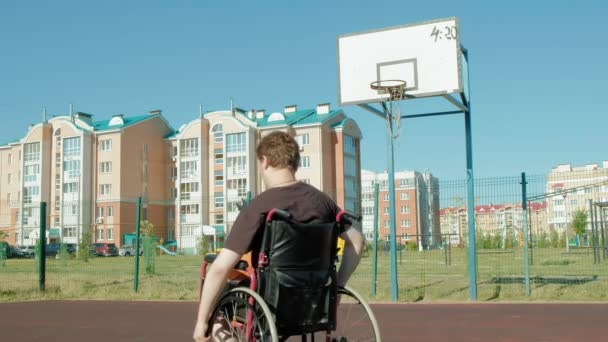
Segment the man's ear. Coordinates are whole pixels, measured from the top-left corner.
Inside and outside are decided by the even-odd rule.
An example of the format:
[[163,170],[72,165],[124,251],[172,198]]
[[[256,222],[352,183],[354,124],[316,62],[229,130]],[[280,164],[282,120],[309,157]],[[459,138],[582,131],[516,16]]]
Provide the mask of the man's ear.
[[266,156],[262,156],[262,162],[261,160],[262,168],[262,169],[266,170],[269,166],[269,162]]

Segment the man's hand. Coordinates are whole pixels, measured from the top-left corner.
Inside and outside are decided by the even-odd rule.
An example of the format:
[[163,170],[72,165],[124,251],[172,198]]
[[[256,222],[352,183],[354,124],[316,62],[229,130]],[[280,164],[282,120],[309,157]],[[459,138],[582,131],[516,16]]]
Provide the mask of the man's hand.
[[211,340],[210,336],[205,336],[208,327],[206,322],[203,320],[199,319],[197,321],[195,329],[194,328],[193,338],[195,342],[210,342]]

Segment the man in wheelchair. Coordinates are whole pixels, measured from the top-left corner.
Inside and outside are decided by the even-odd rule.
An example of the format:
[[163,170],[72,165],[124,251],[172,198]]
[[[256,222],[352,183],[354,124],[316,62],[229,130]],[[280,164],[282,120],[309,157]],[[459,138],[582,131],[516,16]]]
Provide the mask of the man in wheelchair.
[[[300,160],[298,143],[285,132],[273,132],[262,139],[256,149],[256,156],[267,190],[253,199],[249,205],[241,210],[225,242],[224,247],[214,260],[208,272],[201,274],[204,278],[196,325],[193,336],[195,341],[236,341],[233,321],[240,309],[239,304],[249,308],[246,319],[247,341],[272,341],[276,338],[259,337],[267,333],[282,336],[310,333],[316,329],[329,330],[334,323],[319,324],[314,321],[329,301],[322,292],[331,285],[334,289],[343,287],[359,263],[365,241],[360,231],[350,225],[343,212],[330,197],[312,186],[294,179]],[[313,272],[300,272],[289,265],[287,272],[279,267],[269,267],[267,260],[275,258],[276,263],[291,259],[292,264],[315,267],[334,264],[336,252],[335,242],[338,234],[345,242],[339,270],[328,268]],[[228,304],[226,297],[227,279],[239,273],[253,275],[246,279],[249,287],[256,288],[256,294],[243,293],[234,295]],[[269,307],[276,322],[269,322],[273,329],[252,333],[250,325],[262,325],[262,319],[254,315],[266,312]],[[308,290],[302,291],[283,286],[291,282],[296,286],[305,283]],[[209,326],[212,315],[221,316]],[[244,262],[242,257],[249,252],[252,257]],[[332,298],[332,305],[337,305],[338,298]],[[238,301],[242,296],[248,296],[246,301]],[[252,281],[261,283],[250,286]]]

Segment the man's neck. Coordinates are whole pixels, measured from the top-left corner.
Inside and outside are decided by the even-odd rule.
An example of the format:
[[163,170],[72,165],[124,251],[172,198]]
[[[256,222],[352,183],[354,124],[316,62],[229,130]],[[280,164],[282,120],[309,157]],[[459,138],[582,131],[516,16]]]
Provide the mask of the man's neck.
[[281,171],[274,172],[268,175],[266,183],[267,188],[281,187],[291,185],[296,183],[297,181],[294,174],[286,170],[285,171],[281,170]]

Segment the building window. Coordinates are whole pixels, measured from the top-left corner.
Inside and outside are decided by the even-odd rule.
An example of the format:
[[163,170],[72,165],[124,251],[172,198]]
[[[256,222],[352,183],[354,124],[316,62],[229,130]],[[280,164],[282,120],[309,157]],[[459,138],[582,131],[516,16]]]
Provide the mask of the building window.
[[103,240],[104,238],[103,239],[104,234],[103,233],[103,229],[98,229],[97,231],[98,235],[97,233],[97,239],[99,240]]
[[198,172],[198,162],[196,161],[185,161],[180,163],[180,174],[181,178],[189,178],[197,176]]
[[177,167],[172,167],[171,170],[171,179],[175,180],[176,178],[177,180],[178,171]]
[[32,203],[33,198],[39,196],[39,187],[37,186],[31,186],[27,187],[23,187],[23,202],[26,203]]
[[7,175],[7,180],[8,184],[11,184],[12,178],[11,180],[12,176],[10,173]]
[[384,215],[388,215],[389,213],[389,209],[388,207],[384,207],[383,210]]
[[344,156],[344,175],[347,176],[356,177],[358,168],[357,167],[355,158],[350,156]]
[[103,214],[104,210],[103,207],[97,207],[96,210],[96,217],[99,218],[103,217],[105,215]]
[[223,186],[224,184],[224,180],[223,171],[221,170],[216,170],[214,173],[215,186]]
[[246,133],[242,132],[243,133],[227,134],[226,137],[226,153],[237,153],[246,152],[247,141],[246,140]]
[[198,138],[191,138],[189,139],[184,139],[180,140],[180,156],[183,157],[197,157],[199,153],[199,143]]
[[383,199],[384,201],[388,201],[389,199],[389,195],[390,194],[387,193],[383,194]]
[[186,205],[182,205],[180,210],[181,214],[187,215],[190,214],[199,214],[199,204],[190,204]]
[[399,185],[400,187],[404,187],[408,185],[408,180],[406,179],[400,179],[399,181]]
[[223,208],[224,206],[224,196],[222,192],[215,192],[215,208]]
[[172,196],[173,198],[177,198],[178,196],[178,192],[177,188],[174,187],[172,190]]
[[296,135],[295,139],[299,146],[301,147],[307,145],[309,145],[309,134],[307,133],[304,134]]
[[554,200],[554,205],[558,206],[560,205],[564,205],[564,200],[562,199],[558,199]]
[[401,214],[409,214],[409,207],[407,206],[401,206],[400,210]]
[[107,216],[109,217],[113,217],[113,206],[108,206],[107,209]]
[[401,220],[401,227],[408,228],[406,227],[410,227],[410,223],[409,220]]
[[106,139],[100,141],[100,147],[101,151],[111,151],[112,149],[112,140],[108,139]]
[[243,178],[239,178],[241,179],[231,179],[227,180],[227,189],[229,193],[231,197],[233,195],[230,193],[236,192],[236,196],[239,197],[245,196],[247,192],[247,179]]
[[109,195],[111,194],[111,190],[112,186],[111,184],[100,184],[99,189],[100,195]]
[[28,143],[24,145],[24,160],[25,162],[32,161],[38,161],[40,158],[40,145],[39,141],[34,143]]
[[103,173],[111,173],[112,171],[112,163],[110,162],[101,162],[100,165],[100,172]]
[[215,149],[214,153],[215,163],[217,165],[222,165],[223,163],[223,150],[221,149]]
[[591,194],[593,191],[593,189],[591,188],[585,188],[584,191],[585,194]]
[[214,139],[214,143],[222,143],[223,141],[223,128],[222,124],[215,124],[217,125],[213,126],[212,131]]
[[308,156],[304,156],[300,158],[300,163],[299,167],[302,168],[309,168],[310,166],[310,157]]
[[113,240],[113,228],[111,227],[107,229],[106,228],[106,232],[107,240]]
[[224,215],[222,214],[216,214],[215,217],[215,224],[223,224],[224,222]]
[[246,172],[247,162],[246,156],[238,156],[234,157],[228,157],[227,160],[227,172],[232,175],[237,175],[242,174]]
[[12,162],[12,154],[9,153],[8,156],[8,164],[10,165]]
[[64,157],[73,157],[80,156],[81,143],[80,138],[81,137],[75,137],[73,138],[68,138],[64,139],[63,146],[63,151]]
[[68,173],[68,177],[77,178],[80,174],[80,160],[67,160],[63,162],[64,172]]
[[356,154],[357,140],[354,138],[347,135],[343,135],[344,147],[344,153],[346,153],[355,156]]
[[[38,180],[38,176],[40,173],[40,166],[39,164],[36,164],[32,165],[26,165],[24,168],[24,182],[35,182]],[[11,182],[11,176],[9,173],[9,185]]]
[[76,231],[74,227],[64,227],[62,232],[63,237],[76,237]]
[[400,199],[403,200],[408,200],[409,198],[408,194],[404,192],[400,193]]
[[199,191],[199,183],[197,182],[191,182],[189,183],[182,183],[180,186],[181,194],[180,198],[183,200],[188,200],[192,199],[192,193],[198,193]]
[[72,182],[68,183],[64,183],[63,186],[63,192],[64,194],[71,193],[77,193],[78,191],[78,183],[76,182]]

